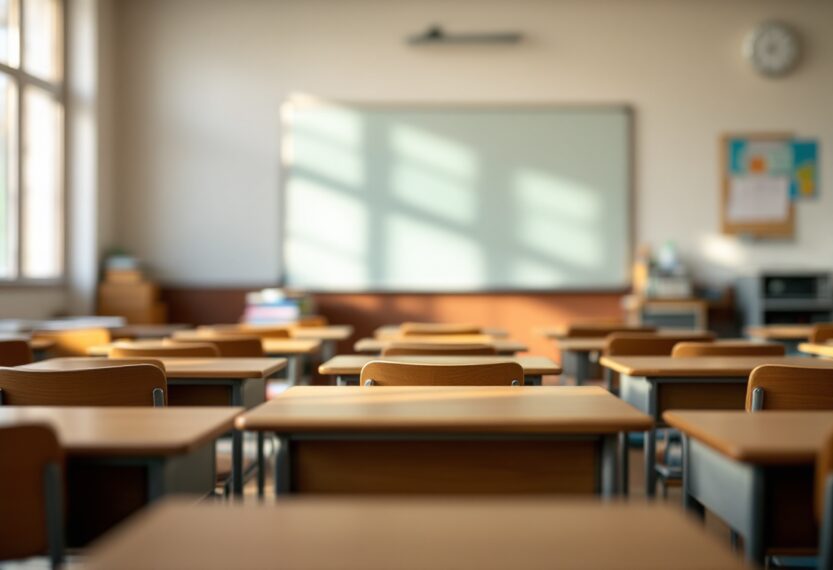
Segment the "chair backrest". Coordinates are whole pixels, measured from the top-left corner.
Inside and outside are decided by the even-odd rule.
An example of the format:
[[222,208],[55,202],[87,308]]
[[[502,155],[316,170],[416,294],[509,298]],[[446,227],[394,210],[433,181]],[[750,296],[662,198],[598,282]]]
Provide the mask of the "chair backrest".
[[[212,335],[206,335],[197,341],[201,344],[213,345],[219,353],[219,357],[261,357],[265,356],[262,340],[256,336],[227,337]],[[183,344],[193,344],[193,342],[174,338],[170,339],[166,339],[165,343],[173,346],[177,346]]]
[[33,424],[0,427],[0,455],[3,459],[3,466],[0,470],[0,560],[22,559],[49,553],[54,566],[60,563],[63,556],[63,523],[62,488],[63,454],[53,429],[45,425]]
[[28,342],[25,340],[16,339],[12,340],[0,340],[0,366],[7,367],[19,366],[32,363],[33,361],[33,354]]
[[777,410],[833,410],[833,369],[780,365],[762,365],[754,369],[750,375],[747,387],[746,411]]
[[167,403],[167,385],[165,372],[151,364],[114,365],[62,371],[0,368],[0,405],[82,406],[161,406]]
[[482,327],[476,325],[455,323],[432,323],[406,322],[401,324],[400,329],[401,336],[424,336],[457,335],[475,335],[482,334]]
[[570,325],[565,332],[565,338],[595,338],[606,337],[611,334],[618,333],[652,333],[656,331],[656,327],[650,326],[631,326],[621,323],[612,323],[608,324],[600,323],[594,323],[590,324],[582,324]]
[[88,328],[84,329],[74,329],[54,331],[35,331],[32,338],[46,338],[56,342],[50,350],[51,354],[57,356],[87,356],[89,347],[105,345],[111,343],[111,336],[109,330],[102,328]]
[[371,361],[364,365],[361,371],[360,382],[363,386],[505,386],[524,384],[524,374],[522,366],[516,362],[502,362],[498,363],[449,365],[405,363],[380,361]]
[[825,343],[832,339],[833,339],[833,324],[818,324],[813,327],[809,340],[812,343]]
[[785,356],[785,348],[783,344],[777,343],[761,343],[740,341],[736,343],[726,342],[680,342],[674,345],[671,355],[675,357],[735,356]]
[[695,340],[700,341],[706,341],[713,340],[714,334],[710,339],[706,337],[681,334],[677,335],[646,333],[620,332],[609,335],[606,340],[604,354],[608,356],[669,356],[677,343]]
[[463,355],[497,355],[497,349],[493,345],[472,343],[474,344],[447,344],[396,342],[392,342],[382,350],[382,356],[423,355],[452,356]]
[[220,353],[218,349],[215,345],[208,343],[185,343],[169,344],[161,343],[150,345],[132,345],[129,343],[117,343],[112,346],[107,355],[112,358],[131,358],[154,357],[219,357]]

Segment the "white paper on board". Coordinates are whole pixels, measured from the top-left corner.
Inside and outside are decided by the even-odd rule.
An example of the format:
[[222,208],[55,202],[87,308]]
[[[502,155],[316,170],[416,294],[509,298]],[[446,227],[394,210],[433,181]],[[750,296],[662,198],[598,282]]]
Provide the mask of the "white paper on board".
[[790,182],[789,177],[760,175],[762,176],[749,176],[735,177],[731,179],[727,215],[729,222],[738,223],[767,222],[781,222],[787,219],[789,215],[789,194]]

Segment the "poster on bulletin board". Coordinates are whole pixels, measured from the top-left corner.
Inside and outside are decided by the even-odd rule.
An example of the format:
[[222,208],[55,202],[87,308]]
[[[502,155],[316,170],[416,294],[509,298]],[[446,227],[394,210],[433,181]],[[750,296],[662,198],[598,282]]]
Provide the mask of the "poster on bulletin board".
[[748,235],[754,237],[791,237],[794,230],[794,201],[816,197],[818,193],[818,151],[816,141],[795,139],[790,134],[759,134],[755,135],[732,135],[724,137],[722,149],[724,167],[723,176],[722,224],[724,233]]

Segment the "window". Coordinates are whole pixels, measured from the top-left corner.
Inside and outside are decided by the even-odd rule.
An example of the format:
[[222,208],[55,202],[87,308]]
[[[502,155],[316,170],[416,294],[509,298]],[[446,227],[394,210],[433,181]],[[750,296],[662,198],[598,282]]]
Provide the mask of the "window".
[[14,281],[53,280],[64,274],[64,135],[65,121],[63,9],[63,0],[0,0],[0,280]]

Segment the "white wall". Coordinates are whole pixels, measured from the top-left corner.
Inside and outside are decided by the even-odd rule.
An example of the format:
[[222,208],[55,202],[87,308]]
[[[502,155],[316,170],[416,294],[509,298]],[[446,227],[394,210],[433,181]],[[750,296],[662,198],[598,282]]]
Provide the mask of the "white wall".
[[[283,98],[297,92],[329,97],[389,101],[468,101],[627,102],[636,109],[637,240],[658,243],[674,239],[702,274],[714,282],[729,280],[736,271],[766,265],[833,265],[833,94],[833,1],[817,0],[118,0],[116,9],[117,121],[115,180],[118,189],[116,241],[146,259],[164,281],[200,284],[253,284],[274,281],[280,273],[279,106]],[[821,139],[822,199],[799,205],[796,240],[778,243],[746,243],[719,235],[718,139],[725,131],[785,130]],[[740,55],[742,38],[756,23],[769,18],[781,18],[796,27],[805,39],[806,57],[797,73],[779,81],[758,77]],[[405,45],[402,38],[436,21],[452,29],[521,30],[529,40],[519,46],[417,48]]]

